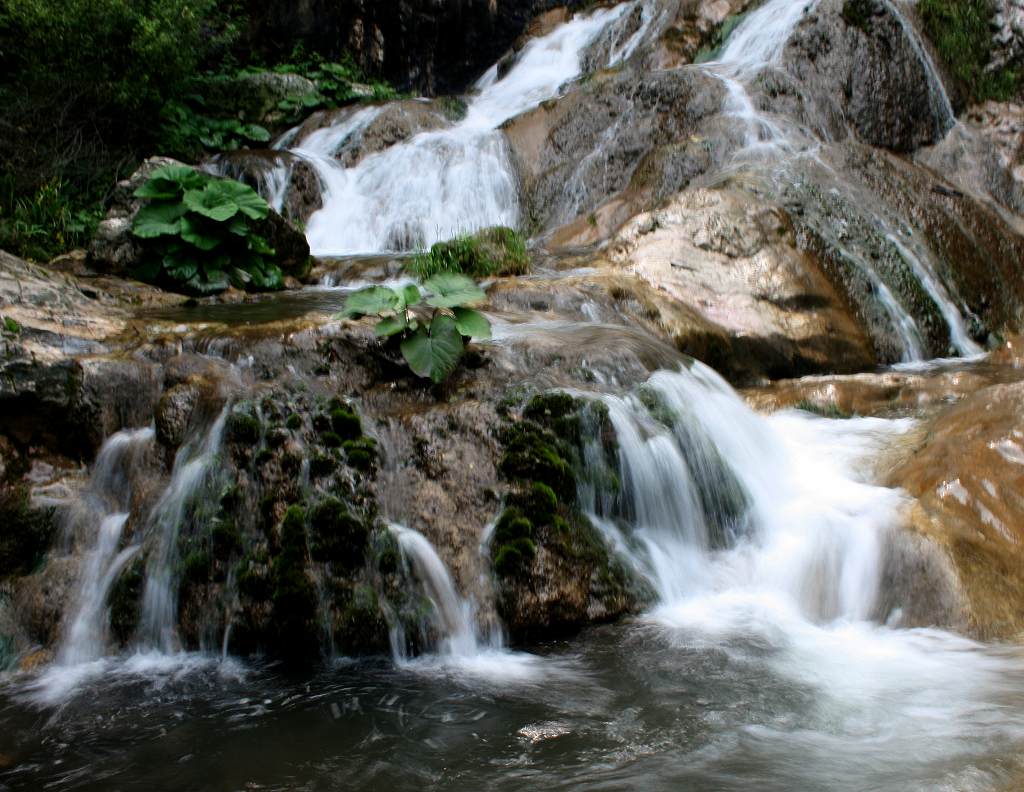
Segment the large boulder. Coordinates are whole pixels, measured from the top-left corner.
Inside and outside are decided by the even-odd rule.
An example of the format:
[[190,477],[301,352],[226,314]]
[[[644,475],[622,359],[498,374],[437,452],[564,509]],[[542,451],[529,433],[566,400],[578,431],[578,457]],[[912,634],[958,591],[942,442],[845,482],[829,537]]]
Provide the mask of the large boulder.
[[[134,217],[145,201],[135,197],[135,193],[158,168],[171,164],[184,165],[168,157],[153,157],[146,160],[129,178],[118,183],[106,216],[99,226],[89,248],[89,261],[97,271],[120,276],[128,275],[142,263],[143,247],[131,231]],[[309,269],[309,248],[304,235],[272,208],[270,213],[258,228],[260,232],[277,252],[276,262],[285,274],[300,277]]]

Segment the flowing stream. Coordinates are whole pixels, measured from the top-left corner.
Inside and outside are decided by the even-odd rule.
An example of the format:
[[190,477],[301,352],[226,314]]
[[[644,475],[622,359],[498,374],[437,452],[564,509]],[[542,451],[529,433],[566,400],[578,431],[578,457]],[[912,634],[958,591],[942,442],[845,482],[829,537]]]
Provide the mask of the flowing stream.
[[[902,527],[910,498],[879,483],[879,462],[917,429],[915,418],[824,418],[793,409],[760,416],[712,369],[697,363],[656,371],[645,383],[574,393],[606,405],[618,450],[615,488],[595,485],[608,479],[602,454],[586,453],[578,498],[610,546],[656,592],[653,604],[636,618],[511,650],[499,631],[482,627],[478,606],[425,534],[391,523],[407,587],[425,604],[416,637],[391,623],[392,656],[357,660],[335,656],[311,677],[295,678],[270,662],[230,658],[229,625],[217,654],[183,653],[177,635],[179,537],[197,500],[215,497],[228,408],[180,447],[162,493],[134,533],[125,536],[133,504],[133,461],[153,444],[153,429],[117,433],[106,442],[93,467],[72,528],[84,558],[55,664],[44,672],[0,679],[0,790],[12,789],[440,789],[849,790],[1007,790],[1024,779],[1024,660],[1020,648],[979,643],[940,629],[906,628],[900,607],[883,607],[888,541]],[[494,68],[481,77],[463,120],[444,130],[425,132],[345,168],[336,160],[385,110],[366,106],[288,146],[313,167],[325,186],[324,206],[307,224],[308,239],[318,255],[405,250],[490,224],[517,224],[522,209],[500,124],[552,97],[580,75],[583,50],[638,6],[629,2],[579,16],[526,45],[506,75]],[[783,122],[758,110],[747,89],[759,70],[777,61],[791,31],[814,3],[770,0],[740,23],[709,70],[727,85],[725,108],[746,129],[744,151],[783,161],[809,149]],[[110,585],[148,541],[139,633],[130,653],[108,655]],[[978,354],[959,308],[928,256],[911,238],[889,231],[889,240],[939,309],[960,355]],[[924,357],[920,330],[875,271],[863,263],[911,361]],[[646,4],[640,28],[611,52],[609,65],[629,57],[654,19]],[[949,103],[922,47],[940,117]],[[265,186],[281,201],[286,177],[276,173]],[[247,315],[243,304],[210,310]],[[494,344],[511,343],[499,327]],[[298,475],[308,484],[308,459]]]

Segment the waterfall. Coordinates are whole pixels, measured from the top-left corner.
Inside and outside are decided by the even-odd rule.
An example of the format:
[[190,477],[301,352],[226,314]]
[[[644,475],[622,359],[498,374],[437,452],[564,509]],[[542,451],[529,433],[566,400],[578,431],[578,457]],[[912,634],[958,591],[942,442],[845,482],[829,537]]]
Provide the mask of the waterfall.
[[765,418],[753,413],[716,373],[697,362],[685,370],[655,373],[645,385],[646,398],[603,396],[618,440],[622,495],[612,504],[589,501],[601,527],[622,526],[636,567],[641,568],[659,593],[662,612],[687,611],[709,600],[734,613],[723,618],[742,618],[744,609],[760,601],[771,601],[812,623],[869,619],[875,606],[881,566],[880,541],[884,531],[893,525],[903,500],[899,493],[865,482],[859,464],[913,425],[912,421],[862,418],[836,421],[789,412]]
[[170,482],[148,518],[147,531],[154,543],[147,565],[139,635],[142,645],[166,652],[177,651],[180,647],[177,637],[178,539],[189,507],[204,490],[216,472],[216,462],[220,450],[229,407],[225,407],[204,435],[193,438],[179,449],[174,462]]
[[97,457],[88,484],[79,504],[82,513],[76,514],[76,522],[84,524],[84,530],[95,532],[93,546],[87,553],[73,602],[73,616],[57,654],[57,663],[68,666],[94,661],[102,657],[107,645],[107,595],[119,573],[136,552],[136,546],[118,550],[128,518],[132,493],[132,476],[140,461],[140,456],[151,446],[155,433],[152,428],[119,431],[106,440]]
[[[442,656],[467,658],[476,655],[483,649],[475,621],[475,610],[471,602],[460,596],[446,567],[429,541],[417,531],[392,523],[390,528],[397,541],[403,558],[410,566],[432,606],[428,619],[428,631],[437,636],[436,643],[431,650]],[[393,652],[396,662],[407,661],[404,636],[400,631],[393,636]],[[489,648],[502,648],[498,645]]]
[[[499,78],[496,67],[487,72],[478,84],[463,120],[446,130],[425,132],[369,156],[347,169],[333,158],[348,139],[360,135],[381,111],[374,106],[349,115],[336,126],[313,133],[295,145],[291,152],[311,163],[325,187],[322,208],[308,219],[307,236],[314,256],[409,250],[492,225],[516,226],[519,221],[518,184],[499,125],[557,95],[563,85],[580,76],[582,51],[606,28],[635,7],[632,2],[578,16],[544,36],[528,42],[507,74]],[[638,43],[641,31],[611,53],[609,65],[629,56]]]

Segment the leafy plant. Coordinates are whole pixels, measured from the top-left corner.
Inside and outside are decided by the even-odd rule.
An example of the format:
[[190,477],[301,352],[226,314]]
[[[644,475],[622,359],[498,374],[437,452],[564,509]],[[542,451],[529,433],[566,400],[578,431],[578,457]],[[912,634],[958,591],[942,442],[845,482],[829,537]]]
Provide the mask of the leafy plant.
[[46,261],[71,248],[86,245],[102,216],[102,208],[94,202],[84,207],[70,195],[64,181],[53,179],[45,183],[30,197],[16,197],[12,178],[3,178],[3,190],[0,194],[0,247],[20,256]]
[[967,90],[974,101],[992,99],[1005,101],[1013,96],[1021,87],[1022,71],[1020,67],[993,68],[991,61],[993,41],[991,26],[996,10],[991,0],[921,0],[918,9],[925,31],[953,75]]
[[272,69],[279,73],[293,73],[306,77],[316,85],[316,90],[306,94],[287,97],[279,102],[278,109],[285,113],[290,122],[298,121],[315,110],[336,107],[362,100],[383,101],[399,98],[399,94],[394,88],[385,82],[369,80],[347,54],[338,62],[326,61],[318,55],[307,57],[301,49],[293,53],[293,62],[277,64]]
[[251,187],[229,179],[217,179],[187,166],[169,165],[156,170],[135,195],[149,201],[137,212],[133,225],[133,234],[147,243],[147,260],[135,273],[141,280],[165,284],[199,294],[221,291],[229,286],[262,290],[283,288],[283,275],[273,260],[275,252],[257,230],[256,222],[265,219],[270,207]]
[[355,292],[348,297],[342,316],[346,318],[379,317],[375,332],[378,337],[398,340],[401,353],[410,368],[417,376],[430,379],[436,383],[443,382],[454,371],[462,357],[468,340],[491,338],[490,322],[480,312],[468,307],[486,298],[484,292],[469,278],[461,274],[439,273],[422,283],[425,294],[416,285],[408,284],[399,288],[373,286]]
[[497,275],[524,275],[529,269],[529,260],[524,237],[512,228],[497,226],[477,232],[472,235],[465,234],[448,241],[435,243],[428,251],[420,251],[411,260],[407,268],[419,278],[427,278],[438,273],[458,273],[479,277],[489,277]]
[[217,118],[202,112],[206,105],[202,95],[190,94],[187,100],[169,100],[160,113],[163,121],[162,137],[163,149],[179,156],[194,156],[204,151],[232,151],[247,146],[269,143],[272,134],[262,125],[244,123],[233,117]]

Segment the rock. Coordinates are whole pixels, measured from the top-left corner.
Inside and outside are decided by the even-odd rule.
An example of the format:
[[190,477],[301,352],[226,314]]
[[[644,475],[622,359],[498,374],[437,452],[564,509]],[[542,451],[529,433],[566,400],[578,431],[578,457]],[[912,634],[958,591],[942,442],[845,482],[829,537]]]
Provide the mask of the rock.
[[300,146],[314,134],[336,127],[342,127],[357,114],[364,114],[364,123],[353,125],[348,136],[337,141],[333,153],[334,158],[344,167],[353,167],[368,156],[384,150],[397,143],[407,140],[420,133],[446,128],[452,123],[449,114],[440,102],[422,99],[410,99],[369,106],[357,105],[314,113],[303,124],[297,134],[295,145]]
[[220,153],[211,159],[206,168],[219,175],[234,179],[246,184],[265,196],[272,205],[280,205],[280,212],[290,222],[300,227],[304,225],[312,214],[322,207],[322,186],[314,168],[306,161],[287,151],[250,149],[243,149],[237,151]]
[[734,376],[760,371],[771,378],[798,376],[817,371],[857,371],[871,366],[874,358],[867,339],[846,310],[843,297],[827,281],[813,257],[798,248],[788,213],[746,192],[734,189],[697,189],[680,193],[655,212],[640,214],[628,222],[610,243],[607,256],[615,265],[634,273],[668,298],[685,304],[712,326],[720,329],[731,339],[724,353],[709,360],[705,349],[689,348],[685,339],[677,339],[681,349]]
[[916,530],[935,543],[951,558],[967,601],[969,626],[974,634],[983,639],[1017,639],[1024,630],[1024,503],[1018,495],[1024,490],[1024,385],[1019,382],[982,389],[941,414],[929,427],[924,443],[890,476],[890,484],[902,487],[918,500],[921,507],[914,520]]
[[[146,182],[154,170],[169,164],[184,164],[165,157],[152,157],[144,162],[128,179],[118,183],[106,218],[101,222],[89,249],[89,263],[101,272],[121,276],[129,275],[141,262],[143,249],[131,230],[134,218],[144,201],[134,197],[134,192]],[[303,235],[272,208],[269,214],[256,228],[277,252],[276,262],[285,274],[301,278],[309,269],[309,248]]]
[[271,127],[281,124],[283,115],[278,106],[281,101],[317,93],[316,82],[297,74],[268,71],[252,72],[203,80],[202,90],[205,101],[223,115],[237,118],[242,121]]
[[[908,32],[908,23],[899,18],[887,0],[824,0],[797,25],[784,50],[782,65],[797,81],[791,86],[777,75],[766,75],[761,86],[771,98],[770,105],[777,112],[785,103],[810,126],[835,139],[844,137],[844,119],[855,131],[860,140],[871,145],[906,152],[937,141],[955,122],[940,83],[933,82],[919,46]],[[789,93],[790,101],[779,97]]]
[[[589,216],[598,206],[625,189],[659,197],[678,191],[711,164],[707,150],[698,144],[690,148],[679,141],[688,141],[702,120],[718,112],[724,94],[719,80],[692,69],[651,73],[626,69],[610,73],[599,73],[561,98],[511,120],[503,127],[519,171],[530,230],[543,231]],[[663,156],[662,163],[645,167],[657,151]],[[654,199],[637,202],[642,209]]]

